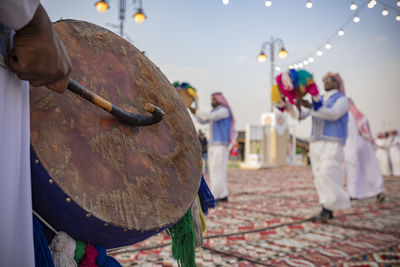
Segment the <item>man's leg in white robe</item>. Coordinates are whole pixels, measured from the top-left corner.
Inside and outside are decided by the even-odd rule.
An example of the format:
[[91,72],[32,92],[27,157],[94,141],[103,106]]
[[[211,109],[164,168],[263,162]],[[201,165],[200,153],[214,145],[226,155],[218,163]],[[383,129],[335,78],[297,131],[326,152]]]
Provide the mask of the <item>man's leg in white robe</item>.
[[331,211],[350,208],[350,201],[349,196],[344,189],[344,171],[343,162],[344,158],[343,147],[340,143],[325,141],[317,141],[310,144],[310,155],[313,173],[314,175],[314,181],[319,199],[320,204],[326,209]]
[[27,267],[34,266],[34,251],[32,219],[32,211],[30,169],[29,138],[30,136],[29,123],[29,90],[27,82],[21,82],[16,75],[7,69],[0,67],[0,182],[0,266],[7,266],[12,267],[22,266]]
[[224,198],[228,196],[227,179],[227,167],[228,159],[229,155],[227,147],[222,145],[211,145],[209,147],[208,154],[209,170],[211,186],[211,190],[215,198],[215,199],[219,199]]

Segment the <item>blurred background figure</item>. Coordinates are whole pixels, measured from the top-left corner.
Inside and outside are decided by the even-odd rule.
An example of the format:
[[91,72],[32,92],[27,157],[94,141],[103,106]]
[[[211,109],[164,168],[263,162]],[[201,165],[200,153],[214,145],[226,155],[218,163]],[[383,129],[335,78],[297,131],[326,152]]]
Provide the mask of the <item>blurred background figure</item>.
[[235,121],[229,104],[221,92],[216,92],[211,95],[211,103],[212,109],[210,113],[204,113],[199,111],[195,108],[189,107],[190,111],[194,114],[198,122],[202,124],[210,123],[209,156],[209,161],[210,173],[209,177],[211,182],[211,190],[215,198],[219,202],[228,202],[227,172],[227,168],[229,153],[229,146],[235,142],[236,136],[236,132],[234,126]]
[[208,173],[208,144],[207,139],[204,134],[200,129],[198,132],[198,135],[201,146],[202,155],[203,163],[203,168],[206,173]]
[[395,176],[400,176],[400,137],[397,130],[392,130],[390,133],[390,139],[389,154],[391,162],[392,170],[392,174]]
[[377,152],[376,150],[376,155],[378,159],[383,176],[389,176],[391,175],[390,162],[388,150],[388,142],[385,133],[379,133],[375,142],[376,144]]
[[379,203],[384,201],[383,177],[377,157],[375,145],[373,136],[371,132],[368,119],[355,105],[351,98],[349,100],[350,107],[349,112],[348,133],[344,149],[345,157],[345,168],[347,176],[347,191],[352,199],[361,199],[376,196]]

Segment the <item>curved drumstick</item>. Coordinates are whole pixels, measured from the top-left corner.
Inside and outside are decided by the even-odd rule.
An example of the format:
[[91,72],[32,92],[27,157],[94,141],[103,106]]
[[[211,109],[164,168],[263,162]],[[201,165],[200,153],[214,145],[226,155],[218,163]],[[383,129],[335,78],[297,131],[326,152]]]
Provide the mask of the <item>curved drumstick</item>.
[[135,126],[143,126],[152,125],[160,122],[165,114],[162,109],[150,103],[146,103],[144,107],[145,110],[151,113],[151,115],[134,114],[126,111],[118,107],[84,87],[76,81],[72,79],[70,79],[67,89],[85,99],[99,107],[105,110],[113,115],[123,122],[130,125]]

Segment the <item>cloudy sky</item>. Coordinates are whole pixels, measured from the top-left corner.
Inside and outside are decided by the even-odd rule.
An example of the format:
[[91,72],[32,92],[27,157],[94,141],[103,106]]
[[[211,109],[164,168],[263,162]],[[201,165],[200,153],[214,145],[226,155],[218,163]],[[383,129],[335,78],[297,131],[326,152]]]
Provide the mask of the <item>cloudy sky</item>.
[[[257,56],[263,43],[273,37],[282,39],[289,53],[286,59],[276,59],[276,65],[285,70],[291,64],[297,63],[311,56],[316,60],[303,68],[313,73],[321,91],[323,91],[321,78],[328,71],[339,72],[344,80],[347,94],[368,117],[374,133],[395,128],[400,129],[400,21],[395,21],[395,16],[400,14],[400,7],[396,6],[397,0],[380,0],[374,8],[363,8],[352,12],[349,8],[351,1],[343,0],[312,0],[314,6],[309,9],[305,8],[306,0],[272,0],[272,7],[266,7],[263,0],[231,0],[228,5],[223,5],[221,0],[143,0],[143,7],[148,19],[142,24],[136,24],[132,17],[138,2],[127,1],[127,6],[125,25],[125,37],[141,50],[161,69],[170,81],[188,81],[198,90],[200,110],[210,111],[210,94],[215,91],[222,91],[232,106],[237,123],[236,130],[243,130],[247,124],[258,124],[262,113],[270,111],[270,65],[269,60],[262,64],[257,62]],[[119,29],[109,25],[118,25],[119,0],[110,0],[110,10],[101,14],[97,12],[94,5],[95,1],[85,0],[43,0],[42,2],[52,20],[65,19],[77,19],[92,22],[118,33]],[[299,123],[290,119],[290,124],[297,125],[296,133],[302,138],[310,135],[310,119]],[[356,25],[351,19],[358,11],[360,20]],[[329,39],[332,46],[331,50],[325,50],[324,45]],[[369,0],[356,1],[359,7],[365,6]],[[322,57],[314,55],[319,48],[325,53]],[[344,35],[340,37],[336,33],[343,25]],[[381,16],[384,8],[388,9],[389,15]]]

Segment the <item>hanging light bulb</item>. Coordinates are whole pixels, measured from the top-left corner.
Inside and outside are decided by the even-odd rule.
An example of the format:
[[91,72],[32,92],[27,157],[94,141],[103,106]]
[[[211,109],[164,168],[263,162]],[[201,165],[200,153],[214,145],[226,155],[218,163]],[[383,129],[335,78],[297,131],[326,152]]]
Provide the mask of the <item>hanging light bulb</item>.
[[134,19],[137,23],[141,23],[145,21],[144,20],[146,19],[146,16],[143,11],[142,8],[138,8],[136,13],[133,15]]
[[102,1],[97,1],[95,4],[97,10],[102,13],[109,9],[109,6],[106,0],[100,0]]
[[304,65],[308,65],[310,63],[306,60],[304,60],[303,63]]
[[400,0],[397,1],[397,6],[399,6],[400,8]]
[[224,5],[228,5],[230,1],[228,0],[222,0],[222,2]]
[[376,4],[377,3],[376,0],[370,0],[370,2],[368,4],[368,8],[373,8]]
[[296,64],[293,65],[294,69],[298,69],[298,65]]
[[311,63],[314,62],[314,58],[313,57],[309,57],[308,61]]
[[283,59],[286,58],[288,54],[287,49],[286,51],[284,47],[282,47],[282,48],[278,53],[279,57]]
[[358,8],[355,2],[353,1],[350,6],[350,9],[354,11],[355,10]]
[[327,44],[326,42],[325,48],[328,50],[332,48],[331,44],[328,42]]
[[301,68],[303,67],[303,63],[298,63],[298,67]]
[[318,50],[316,54],[319,56],[322,56],[323,54],[322,50]]
[[272,6],[272,1],[270,0],[266,0],[265,3],[266,6],[268,7]]
[[400,21],[400,12],[396,15],[396,18],[395,16],[396,21]]
[[257,58],[260,63],[262,63],[266,61],[267,57],[264,52],[260,52],[260,53]]
[[354,22],[356,23],[360,22],[360,17],[357,15],[355,15],[353,19]]
[[382,10],[382,14],[383,16],[387,16],[389,13],[389,11],[385,8],[386,9]]
[[344,34],[344,30],[341,28],[338,32],[338,34],[339,36],[343,36]]
[[294,68],[293,65],[288,65],[290,66],[287,68],[292,69]]
[[313,5],[311,1],[309,0],[307,0],[306,7],[307,8],[311,8]]
[[279,72],[281,68],[278,66],[274,68],[276,69],[275,70]]

